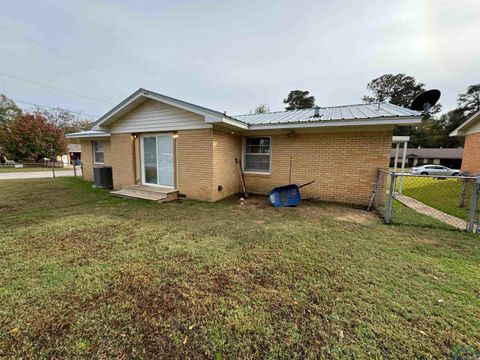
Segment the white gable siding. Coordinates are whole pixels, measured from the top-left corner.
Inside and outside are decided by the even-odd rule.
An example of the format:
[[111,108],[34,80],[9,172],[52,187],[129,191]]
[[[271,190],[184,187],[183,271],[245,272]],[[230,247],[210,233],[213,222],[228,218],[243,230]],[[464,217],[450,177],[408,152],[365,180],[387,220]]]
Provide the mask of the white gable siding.
[[479,133],[480,131],[480,121],[477,121],[474,125],[469,128],[465,133],[468,135],[470,134]]
[[166,104],[153,100],[148,100],[143,103],[113,123],[109,130],[112,133],[152,132],[210,128],[213,126],[205,123],[203,116]]

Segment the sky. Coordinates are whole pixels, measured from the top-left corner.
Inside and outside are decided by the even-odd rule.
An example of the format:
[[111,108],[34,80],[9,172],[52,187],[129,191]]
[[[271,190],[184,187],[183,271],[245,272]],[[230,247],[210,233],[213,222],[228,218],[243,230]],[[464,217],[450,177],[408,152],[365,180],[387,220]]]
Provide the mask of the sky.
[[348,0],[322,1],[221,1],[103,0],[89,1],[55,0],[29,1],[3,1],[0,16],[0,92],[17,101],[21,107],[28,108],[28,103],[66,108],[92,118],[102,115],[140,87],[233,115],[247,113],[261,102],[267,104],[271,111],[284,110],[283,100],[292,89],[309,90],[320,107],[361,103],[369,81],[385,73],[405,73],[426,84],[426,88],[439,88],[443,94],[440,100],[445,112],[455,107],[458,94],[465,91],[468,86],[480,82],[480,0],[438,0],[352,1]]

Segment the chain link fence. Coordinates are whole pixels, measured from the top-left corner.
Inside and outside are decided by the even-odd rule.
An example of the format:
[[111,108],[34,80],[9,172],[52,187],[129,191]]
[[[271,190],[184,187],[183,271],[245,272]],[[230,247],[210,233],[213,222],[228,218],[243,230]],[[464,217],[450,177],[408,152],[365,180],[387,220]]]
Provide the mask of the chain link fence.
[[480,177],[470,176],[438,176],[405,174],[378,170],[377,180],[369,207],[374,210],[388,223],[415,225],[420,224],[424,226],[454,228],[471,232],[480,233],[480,213],[479,209],[480,199]]

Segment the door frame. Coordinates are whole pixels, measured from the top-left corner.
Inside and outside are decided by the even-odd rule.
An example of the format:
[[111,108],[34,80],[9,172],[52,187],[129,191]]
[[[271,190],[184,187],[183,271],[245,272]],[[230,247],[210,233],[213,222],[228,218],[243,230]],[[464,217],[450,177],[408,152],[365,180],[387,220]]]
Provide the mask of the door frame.
[[[176,188],[176,170],[175,139],[172,132],[168,132],[166,133],[148,133],[140,134],[139,139],[140,137],[140,167],[141,181],[141,185],[157,187],[162,187],[174,189]],[[145,177],[144,154],[144,137],[157,137],[160,136],[166,137],[169,136],[172,138],[172,152],[173,158],[172,162],[173,172],[173,186],[167,185],[153,184],[145,182]],[[158,158],[157,161],[157,179],[159,178],[158,173]]]

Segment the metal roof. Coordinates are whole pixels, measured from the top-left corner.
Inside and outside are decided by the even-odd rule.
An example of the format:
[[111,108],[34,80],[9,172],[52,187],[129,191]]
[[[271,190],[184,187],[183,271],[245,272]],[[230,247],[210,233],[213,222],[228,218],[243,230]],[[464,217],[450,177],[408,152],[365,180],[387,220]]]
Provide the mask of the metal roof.
[[[461,159],[463,154],[463,148],[407,148],[406,157],[409,158],[436,159]],[[395,158],[395,149],[392,149],[391,154],[391,158]]]
[[234,118],[250,125],[267,124],[292,123],[325,121],[386,118],[407,117],[416,117],[421,116],[420,112],[415,111],[388,103],[371,103],[369,104],[363,104],[323,107],[318,107],[318,116],[315,116],[315,108],[273,112],[261,114],[251,114],[231,116]]
[[131,95],[100,118],[92,126],[92,130],[85,131],[66,135],[67,138],[106,137],[111,135],[101,127],[109,124],[140,104],[148,98],[203,115],[207,124],[223,123],[230,127],[245,130],[258,130],[298,128],[306,128],[336,126],[366,126],[383,124],[388,125],[408,125],[421,122],[421,113],[401,107],[387,103],[378,103],[350,105],[327,107],[318,107],[288,111],[273,112],[262,114],[252,114],[232,116],[210,109],[140,88]]
[[111,137],[110,133],[106,132],[107,131],[91,130],[85,130],[87,131],[82,131],[75,133],[66,134],[65,137],[67,138],[71,138],[90,137]]

